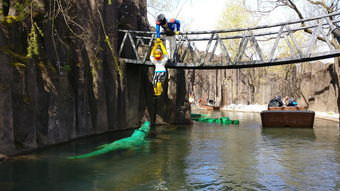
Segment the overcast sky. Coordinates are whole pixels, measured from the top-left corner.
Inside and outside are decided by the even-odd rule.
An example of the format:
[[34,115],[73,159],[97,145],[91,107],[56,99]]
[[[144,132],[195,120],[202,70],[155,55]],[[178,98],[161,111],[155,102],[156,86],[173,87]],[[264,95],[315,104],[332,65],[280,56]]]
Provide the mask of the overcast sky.
[[[182,25],[181,30],[185,31],[216,30],[218,23],[223,12],[230,3],[234,1],[244,1],[242,0],[179,0],[177,5],[172,6],[172,11],[168,12],[168,11],[162,13],[168,18],[176,18],[180,20]],[[280,14],[281,10],[276,10],[276,14],[272,15],[270,20],[266,20],[265,24],[269,24],[269,22],[282,22],[282,15]],[[257,7],[257,0],[246,0],[247,6],[253,8]],[[153,17],[149,15],[149,21],[152,26],[155,22]],[[287,11],[285,11],[285,16],[287,16]]]
[[[173,2],[179,2],[173,6],[171,12],[167,11],[161,12],[168,18],[176,18],[180,20],[182,25],[181,30],[183,31],[212,30],[216,30],[220,17],[228,4],[228,3],[236,1],[244,1],[242,0],[181,0]],[[259,23],[259,25],[265,25],[288,21],[298,20],[296,13],[290,9],[282,7],[275,9],[275,11],[263,18]],[[254,10],[257,6],[257,0],[246,0],[247,5],[248,9],[251,6]],[[297,5],[301,10],[302,12],[306,10],[308,11],[305,6],[306,1],[298,1]],[[153,17],[149,15],[149,21],[151,25],[155,25],[155,21]],[[318,13],[317,9],[315,9],[315,15],[323,14],[325,13]],[[160,14],[159,12],[154,14]]]
[[[172,18],[176,17],[180,20],[182,25],[181,30],[183,31],[212,30],[216,29],[216,26],[220,16],[222,13],[225,6],[225,2],[228,0],[180,0],[178,6],[173,8],[173,12],[164,12],[163,14],[168,18]],[[152,26],[155,22],[154,19],[149,15],[149,21]]]

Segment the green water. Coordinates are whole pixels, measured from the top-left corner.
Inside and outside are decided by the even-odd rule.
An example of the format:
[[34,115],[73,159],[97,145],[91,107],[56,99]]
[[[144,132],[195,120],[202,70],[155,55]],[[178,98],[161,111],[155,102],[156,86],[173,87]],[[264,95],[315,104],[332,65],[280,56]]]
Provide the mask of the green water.
[[214,113],[214,117],[228,116],[232,119],[240,119],[240,125],[228,125],[199,123],[195,122],[192,126],[168,126],[156,127],[147,138],[147,143],[142,147],[134,150],[116,151],[94,158],[78,160],[69,160],[64,157],[85,153],[93,150],[96,146],[131,135],[131,132],[123,132],[83,139],[41,151],[12,160],[0,163],[0,191],[38,191],[42,190],[57,191],[142,191],[167,190],[171,191],[204,190],[313,190],[340,190],[340,138],[338,124],[334,122],[315,119],[315,129],[261,129],[259,113],[244,113],[232,112],[230,113]]

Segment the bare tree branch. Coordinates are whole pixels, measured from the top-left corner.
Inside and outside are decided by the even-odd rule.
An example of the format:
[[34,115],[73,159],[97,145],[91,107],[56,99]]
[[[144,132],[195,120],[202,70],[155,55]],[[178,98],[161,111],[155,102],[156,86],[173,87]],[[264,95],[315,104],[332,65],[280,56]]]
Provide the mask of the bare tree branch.
[[300,19],[304,19],[303,15],[302,14],[298,8],[297,8],[296,4],[291,1],[293,0],[288,0],[289,3],[287,5],[295,11]]
[[307,0],[308,2],[315,5],[319,5],[323,7],[325,10],[326,8],[327,13],[330,13],[331,11],[331,6],[327,6],[325,2],[323,1],[317,1]]
[[[293,0],[272,0],[264,1],[258,0],[258,2],[260,2],[272,4],[273,8],[269,10],[271,10],[272,11],[280,6],[284,6],[288,7],[294,11],[297,15],[299,19],[304,19],[303,13],[302,13],[300,8],[296,5]],[[313,0],[305,0],[309,3],[313,5],[319,6],[319,7],[324,9],[328,12],[326,13],[330,13],[334,12],[334,10],[339,8],[339,2],[340,0],[335,0],[330,3],[330,5],[328,5],[325,1]],[[334,47],[339,48],[339,44],[333,39],[332,41],[331,39],[331,43]],[[314,32],[310,29],[304,29],[304,33],[305,32],[309,34],[311,34]],[[326,42],[326,41],[323,37],[319,36],[316,38],[324,42]],[[262,11],[257,11],[263,13],[267,13],[267,10],[260,10]],[[305,26],[307,25],[303,22],[302,21],[301,26]],[[245,0],[242,2],[245,3]]]

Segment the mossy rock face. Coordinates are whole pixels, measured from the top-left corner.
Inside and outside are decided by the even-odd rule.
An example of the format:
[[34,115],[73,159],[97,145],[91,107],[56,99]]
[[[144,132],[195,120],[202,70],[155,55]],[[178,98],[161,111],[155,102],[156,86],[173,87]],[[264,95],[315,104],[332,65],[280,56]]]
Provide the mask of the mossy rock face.
[[18,62],[14,62],[16,63],[12,63],[12,64],[20,74],[21,76],[22,77],[23,77],[26,71],[26,65],[22,63]]
[[41,69],[42,69],[46,68],[44,64],[41,62],[40,62],[36,65]]
[[26,69],[26,65],[22,63],[18,62],[13,63],[14,66],[19,69]]
[[25,144],[21,142],[17,141],[14,143],[15,147],[15,148],[19,149],[19,150],[28,148],[29,147],[25,146]]
[[57,72],[57,69],[51,64],[47,64],[47,65],[42,62],[39,62],[37,65],[40,70],[41,71],[48,72],[46,71],[51,72],[54,74],[58,73]]
[[3,17],[1,18],[1,22],[4,23],[10,24],[14,22],[20,21],[21,19],[19,17],[15,16],[7,15],[9,16]]
[[26,95],[23,95],[22,99],[23,103],[28,104],[30,104],[32,101],[31,97]]
[[13,51],[9,48],[7,47],[0,47],[0,51],[7,55],[20,61],[21,62],[26,62],[27,58],[26,55],[23,55],[19,53]]
[[16,101],[14,101],[21,105],[24,104],[28,105],[32,103],[32,99],[29,95],[25,94],[18,94],[13,97]]
[[0,90],[5,90],[9,88],[9,85],[4,84],[0,84]]
[[70,65],[66,64],[62,67],[64,71],[71,71],[71,69],[72,69]]
[[37,65],[40,70],[41,71],[48,72],[46,71],[51,72],[53,73],[51,74],[56,74],[57,72],[56,68],[51,64],[47,64],[47,65],[42,62],[39,62]]

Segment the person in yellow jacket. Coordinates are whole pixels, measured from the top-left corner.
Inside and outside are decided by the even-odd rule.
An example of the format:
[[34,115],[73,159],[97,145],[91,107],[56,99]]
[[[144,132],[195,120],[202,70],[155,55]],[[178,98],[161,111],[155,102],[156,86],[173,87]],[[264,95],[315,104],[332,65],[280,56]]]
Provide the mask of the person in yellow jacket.
[[[154,94],[155,96],[159,96],[161,95],[163,91],[162,84],[166,79],[167,75],[167,71],[165,67],[165,65],[167,62],[169,58],[169,56],[163,44],[160,40],[156,40],[156,43],[151,52],[150,57],[150,61],[155,65],[155,69],[153,79]],[[160,49],[158,48],[159,46],[160,48]]]

